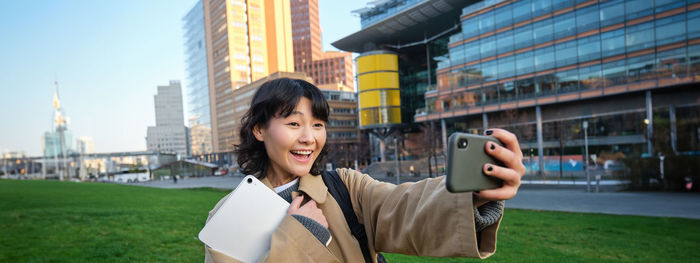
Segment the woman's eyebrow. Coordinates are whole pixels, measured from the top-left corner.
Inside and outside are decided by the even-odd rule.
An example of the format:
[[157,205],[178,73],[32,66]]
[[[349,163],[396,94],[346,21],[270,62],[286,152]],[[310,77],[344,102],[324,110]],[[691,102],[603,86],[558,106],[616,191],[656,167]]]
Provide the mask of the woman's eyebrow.
[[290,117],[292,115],[303,115],[301,116],[305,115],[301,112],[299,111],[292,111],[294,112],[290,113]]

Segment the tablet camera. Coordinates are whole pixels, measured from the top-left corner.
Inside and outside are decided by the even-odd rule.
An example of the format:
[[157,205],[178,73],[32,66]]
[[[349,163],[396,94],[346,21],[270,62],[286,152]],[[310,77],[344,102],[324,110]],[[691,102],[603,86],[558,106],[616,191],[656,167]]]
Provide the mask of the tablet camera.
[[247,180],[247,184],[248,182],[249,184],[253,182],[254,181],[250,178],[248,178]]

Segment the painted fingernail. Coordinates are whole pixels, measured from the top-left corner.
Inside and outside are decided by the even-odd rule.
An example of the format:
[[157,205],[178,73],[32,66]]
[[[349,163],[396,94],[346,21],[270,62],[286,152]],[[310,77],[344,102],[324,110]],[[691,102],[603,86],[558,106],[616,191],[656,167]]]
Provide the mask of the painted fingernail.
[[490,148],[491,150],[495,150],[495,148],[496,148],[494,143],[491,143]]
[[491,172],[492,170],[493,172],[493,167],[490,165],[487,166],[487,171]]
[[484,133],[487,135],[492,135],[493,133],[493,131],[492,130],[488,130]]

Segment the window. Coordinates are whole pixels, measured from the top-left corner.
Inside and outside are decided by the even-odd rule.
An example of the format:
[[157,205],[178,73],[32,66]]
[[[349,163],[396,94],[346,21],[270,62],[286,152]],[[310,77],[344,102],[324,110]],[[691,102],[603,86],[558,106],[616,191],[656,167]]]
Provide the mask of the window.
[[513,23],[516,24],[531,18],[531,1],[529,0],[521,0],[523,1],[518,1],[512,4],[513,14]]
[[626,37],[626,42],[627,52],[631,52],[642,49],[652,47],[654,46],[654,33],[653,22],[645,23],[633,26],[627,28]]
[[[532,11],[533,17],[537,17],[551,12],[552,10],[552,1],[550,0],[535,0],[533,1],[532,2]],[[530,1],[525,1],[528,2]]]
[[662,19],[656,21],[656,45],[658,46],[685,40],[686,28],[685,15],[677,15]]
[[562,43],[556,45],[556,67],[560,67],[576,63],[577,61],[577,47],[576,42],[575,40],[569,41]]
[[508,57],[500,58],[498,61],[498,70],[499,78],[506,78],[514,76],[515,73],[514,56],[506,56]]
[[480,51],[479,53],[480,46],[478,45],[478,41],[473,41],[462,46],[466,47],[464,48],[465,62],[469,62],[471,61],[478,60],[480,56]]
[[605,79],[605,86],[608,87],[626,84],[626,79],[627,75],[625,65],[625,59],[617,61],[610,62],[603,65],[603,75]]
[[497,60],[493,60],[488,62],[482,63],[482,67],[483,81],[487,82],[488,81],[496,80],[498,77],[498,67]]
[[654,78],[654,54],[645,55],[631,58],[627,58],[628,70],[628,74],[629,82],[632,82],[648,80]]
[[498,50],[496,51],[500,54],[506,52],[514,51],[513,50],[513,31],[511,30],[507,30],[509,31],[502,32],[497,35],[497,42],[496,40]]
[[465,62],[464,55],[465,55],[464,50],[465,45],[460,45],[453,48],[449,49],[449,56],[451,64],[452,65],[457,65],[461,64]]
[[482,101],[484,105],[486,104],[497,103],[498,101],[498,86],[494,85],[492,86],[484,87],[483,90]]
[[625,40],[624,29],[617,30],[611,31],[601,34],[602,41],[601,42],[602,56],[607,57],[616,55],[624,53],[625,49]]
[[532,51],[528,51],[516,55],[516,71],[518,75],[521,75],[530,73],[534,72],[534,62],[533,53]]
[[620,23],[624,21],[624,2],[621,0],[614,0],[616,1],[611,1],[600,4],[600,26],[603,27]]
[[601,65],[595,65],[593,66],[585,67],[579,69],[580,79],[580,89],[597,89],[603,87],[603,83],[601,75]]
[[556,72],[556,78],[558,82],[559,90],[562,92],[567,92],[574,91],[578,90],[579,80],[578,69],[569,70],[564,72]]
[[692,46],[688,46],[688,55],[690,71],[691,75],[700,75],[700,45],[696,45]]
[[682,77],[686,76],[687,69],[686,52],[686,48],[680,48],[680,49],[658,52],[656,62],[655,68],[656,73],[659,78],[675,78]]
[[545,70],[550,69],[554,67],[554,50],[553,46],[549,46],[549,47],[540,48],[535,51],[535,66],[537,71]]
[[684,2],[686,1],[668,0],[656,0],[655,2],[656,8],[655,12],[658,13],[684,6]]
[[626,16],[626,20],[630,20],[638,18],[645,16],[651,15],[653,11],[653,6],[654,2],[647,0],[628,0],[625,4]]
[[488,12],[479,16],[478,24],[479,26],[479,33],[482,34],[489,32],[494,30],[494,19],[493,12]]
[[554,18],[554,39],[558,39],[569,36],[575,34],[575,13],[571,12],[561,15]]
[[480,47],[481,57],[484,58],[491,56],[496,55],[496,45],[494,36],[491,36],[486,38],[480,39]]
[[479,33],[479,29],[478,18],[476,17],[472,17],[462,22],[462,31],[464,36],[464,40],[478,35]]
[[576,16],[577,32],[585,32],[591,30],[596,29],[600,26],[598,24],[600,19],[599,16],[598,6],[599,5],[595,4],[588,7],[581,9],[576,10]]
[[590,37],[584,38],[578,40],[578,53],[579,61],[583,62],[600,58],[600,35],[595,35]]
[[532,46],[533,40],[533,34],[531,25],[526,25],[518,28],[514,31],[514,35],[515,49],[516,50],[530,46]]
[[512,5],[506,5],[504,6],[499,8],[495,10],[495,29],[501,28],[507,26],[512,25]]
[[688,31],[687,38],[690,39],[696,38],[700,37],[700,26],[696,26],[700,24],[700,10],[694,10],[696,11],[688,12],[687,15],[688,19],[687,20],[687,27]]
[[463,80],[464,82],[464,86],[481,83],[482,79],[482,74],[480,64],[475,64],[477,65],[470,66],[467,68],[462,69],[463,75],[465,76]]
[[533,24],[533,31],[534,43],[535,45],[547,42],[553,40],[553,31],[552,22],[551,18],[548,18]]
[[552,0],[552,11],[555,11],[569,7],[574,5],[574,1],[572,0]]
[[502,102],[514,100],[516,99],[516,91],[515,86],[513,81],[508,82],[504,83],[498,85],[499,89],[499,100]]
[[536,87],[539,86],[539,90],[536,90],[537,93],[544,94],[552,94],[556,92],[556,90],[555,79],[556,79],[554,74],[546,74],[548,75],[539,76],[535,78]]
[[535,96],[536,90],[535,92],[534,78],[527,78],[529,79],[517,80],[516,83],[516,87],[519,99],[520,98],[521,99],[533,97]]

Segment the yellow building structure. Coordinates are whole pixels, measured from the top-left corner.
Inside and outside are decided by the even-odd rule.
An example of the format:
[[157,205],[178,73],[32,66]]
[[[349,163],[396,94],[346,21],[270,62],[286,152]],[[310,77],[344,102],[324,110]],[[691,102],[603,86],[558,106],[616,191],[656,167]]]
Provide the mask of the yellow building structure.
[[396,54],[388,51],[375,51],[364,53],[356,58],[359,96],[360,125],[360,129],[387,128],[391,126],[401,124],[401,108],[399,84],[398,63],[398,58]]
[[207,62],[213,147],[214,152],[231,151],[234,140],[234,135],[231,131],[236,120],[234,116],[234,100],[233,91],[258,79],[262,78],[279,71],[294,72],[290,3],[284,0],[213,0],[204,2],[204,15],[207,52]]

